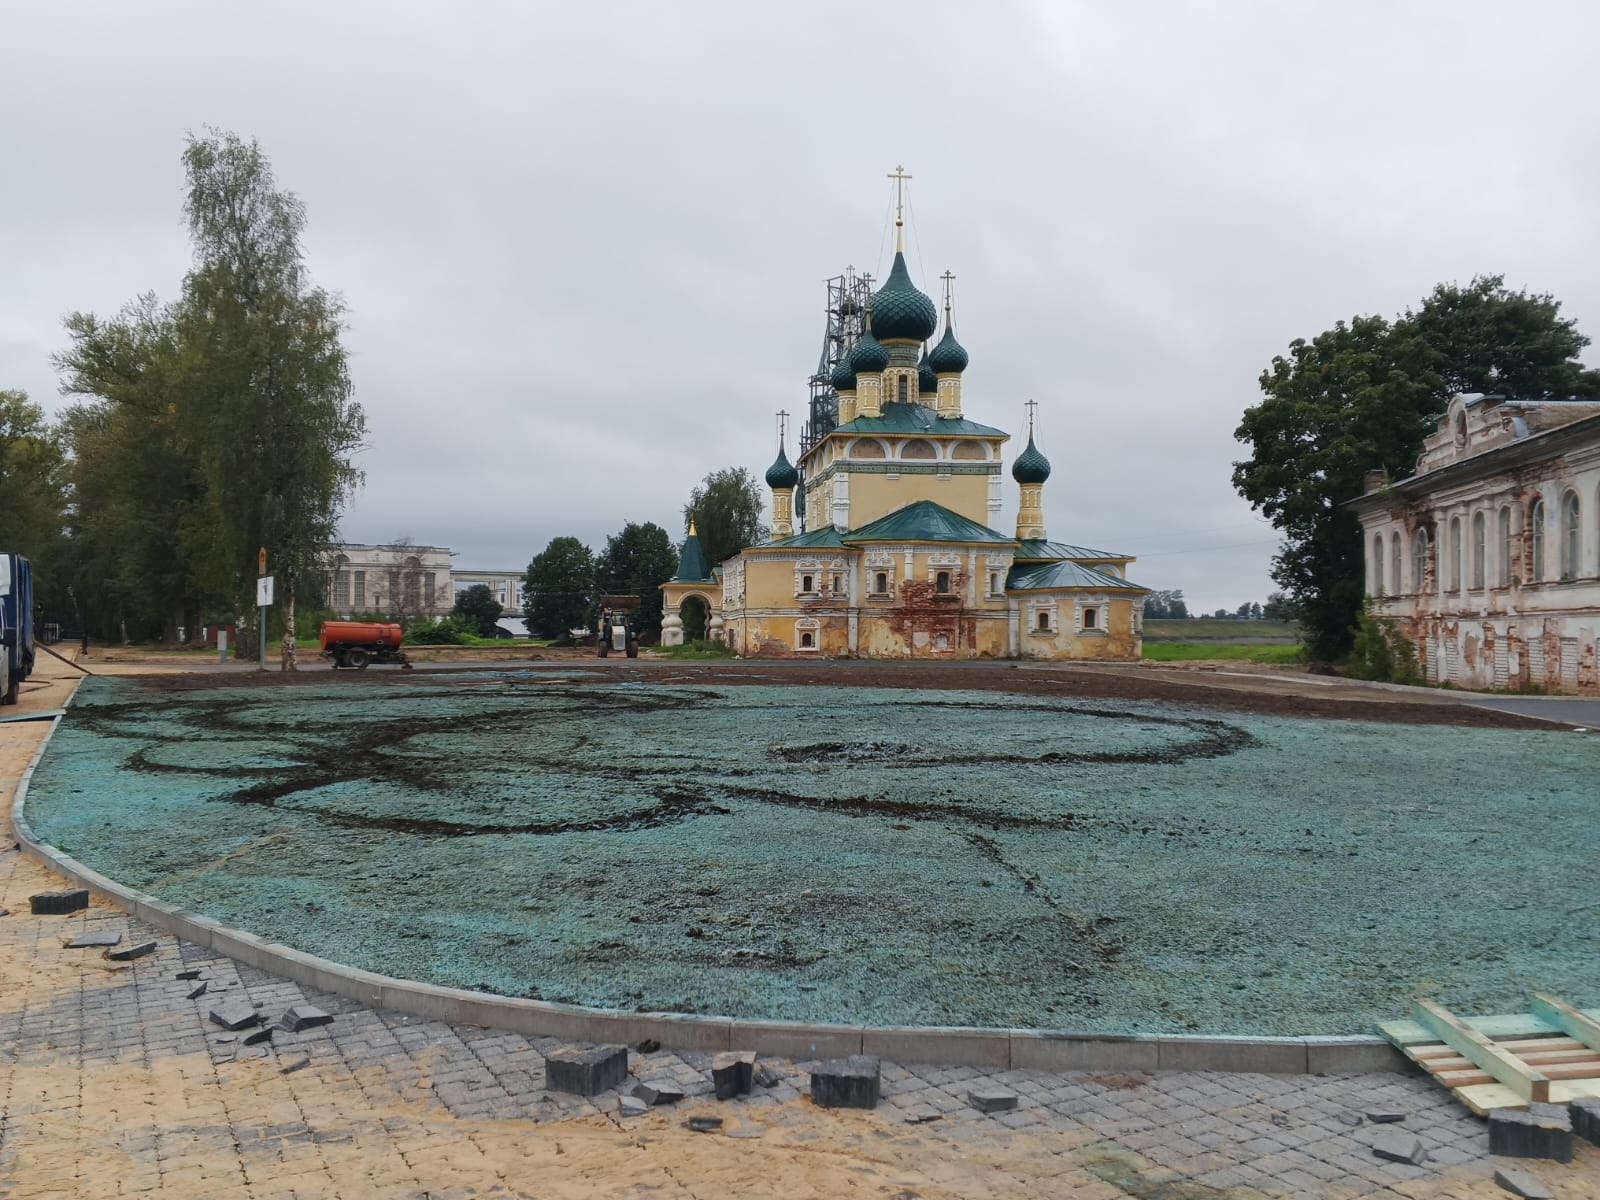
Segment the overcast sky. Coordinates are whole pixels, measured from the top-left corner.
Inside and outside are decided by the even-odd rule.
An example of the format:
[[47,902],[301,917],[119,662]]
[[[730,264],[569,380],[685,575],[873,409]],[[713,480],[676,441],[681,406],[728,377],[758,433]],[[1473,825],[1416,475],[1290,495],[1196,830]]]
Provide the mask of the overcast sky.
[[[1271,356],[1357,312],[1397,313],[1441,282],[1502,271],[1511,285],[1554,293],[1586,333],[1600,333],[1600,86],[1593,73],[1600,4],[1490,0],[1160,3],[505,3],[287,2],[249,4],[4,0],[0,18],[0,384],[60,406],[50,355],[63,346],[61,316],[75,309],[110,314],[142,290],[175,297],[190,257],[181,217],[183,132],[209,123],[260,139],[283,185],[305,200],[313,278],[346,297],[354,381],[370,425],[365,486],[343,521],[345,539],[449,545],[460,567],[521,567],[555,535],[576,534],[597,548],[627,520],[654,520],[678,535],[686,493],[709,471],[734,464],[762,473],[775,452],[774,411],[802,412],[823,334],[823,280],[849,266],[885,273],[892,168],[912,172],[910,268],[925,291],[954,271],[958,331],[972,358],[963,391],[967,416],[1020,433],[1027,398],[1039,400],[1041,446],[1055,467],[1044,497],[1052,537],[1139,555],[1130,577],[1208,609],[1266,598],[1274,535],[1232,491],[1233,432]],[[1017,489],[1007,476],[1005,531],[1013,527]]]

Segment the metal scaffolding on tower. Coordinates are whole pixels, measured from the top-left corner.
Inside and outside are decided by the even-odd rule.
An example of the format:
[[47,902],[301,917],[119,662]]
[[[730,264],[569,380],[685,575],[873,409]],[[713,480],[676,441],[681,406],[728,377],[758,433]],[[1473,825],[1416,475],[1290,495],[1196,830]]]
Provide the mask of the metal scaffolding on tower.
[[831,380],[832,371],[848,354],[861,334],[871,291],[872,277],[868,274],[857,274],[851,266],[844,273],[826,280],[827,298],[824,339],[817,369],[809,379],[809,404],[806,420],[801,430],[799,460],[802,479],[796,493],[796,517],[805,516],[805,487],[806,453],[838,425],[838,397]]

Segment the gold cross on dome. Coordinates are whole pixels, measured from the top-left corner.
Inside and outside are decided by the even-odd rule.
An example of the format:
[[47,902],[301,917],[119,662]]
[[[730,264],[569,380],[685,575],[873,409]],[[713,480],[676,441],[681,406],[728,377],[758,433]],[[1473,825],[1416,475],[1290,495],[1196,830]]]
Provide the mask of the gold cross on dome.
[[780,448],[784,445],[786,434],[786,426],[789,415],[786,411],[781,410],[777,413]]
[[1033,434],[1035,421],[1035,412],[1039,403],[1031,398],[1025,402],[1025,406],[1028,411],[1028,429],[1030,436]]
[[940,277],[944,285],[944,309],[948,316],[952,305],[952,297],[953,283],[956,277],[947,269]]
[[903,230],[904,184],[913,177],[905,172],[903,165],[897,165],[896,169],[887,176],[896,181],[896,216],[895,220],[896,234],[896,252],[903,250],[902,232]]

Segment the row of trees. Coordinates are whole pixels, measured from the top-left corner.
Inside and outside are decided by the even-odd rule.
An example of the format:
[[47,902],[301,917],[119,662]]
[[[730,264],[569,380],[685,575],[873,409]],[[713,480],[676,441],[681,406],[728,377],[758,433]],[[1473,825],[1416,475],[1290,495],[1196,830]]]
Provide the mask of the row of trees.
[[[227,132],[188,137],[182,158],[188,188],[183,208],[195,255],[178,297],[169,303],[142,294],[109,319],[81,311],[66,318],[69,347],[56,357],[65,393],[78,399],[51,426],[21,392],[0,392],[0,498],[7,516],[9,544],[36,560],[46,611],[71,613],[101,637],[195,635],[204,621],[253,613],[258,550],[265,549],[287,631],[293,630],[295,602],[324,577],[324,548],[334,538],[339,514],[362,477],[352,461],[365,433],[364,414],[353,398],[343,345],[344,309],[340,299],[310,282],[303,260],[304,207],[292,193],[279,189],[260,147]],[[293,640],[284,638],[284,664],[293,668]]]
[[[601,595],[637,595],[642,603],[635,617],[641,636],[658,637],[664,615],[660,585],[676,576],[679,550],[665,529],[651,522],[627,524],[596,554],[577,537],[557,536],[530,563],[524,585],[524,617],[531,636],[558,639],[573,629],[590,627]],[[693,527],[708,565],[713,566],[769,536],[761,521],[765,493],[754,475],[740,467],[711,473],[693,489],[683,512],[684,534]]]
[[1507,290],[1502,275],[1475,277],[1466,287],[1439,284],[1418,308],[1392,320],[1377,315],[1357,316],[1309,340],[1297,339],[1259,377],[1263,399],[1245,412],[1235,436],[1252,451],[1249,458],[1234,465],[1234,487],[1284,535],[1272,571],[1301,620],[1309,655],[1322,662],[1339,661],[1350,652],[1363,601],[1364,566],[1359,524],[1345,505],[1362,493],[1364,471],[1383,468],[1396,478],[1412,475],[1424,439],[1453,394],[1479,392],[1524,399],[1600,396],[1600,372],[1585,368],[1577,357],[1589,343],[1552,297]]

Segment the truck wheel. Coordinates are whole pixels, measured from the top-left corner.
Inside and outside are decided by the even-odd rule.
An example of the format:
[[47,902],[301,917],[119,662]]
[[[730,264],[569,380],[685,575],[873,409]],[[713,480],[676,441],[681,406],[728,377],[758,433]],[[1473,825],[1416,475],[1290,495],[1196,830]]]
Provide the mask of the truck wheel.
[[638,645],[637,641],[630,639],[627,643],[626,652],[626,656],[631,659],[638,657]]
[[353,669],[364,670],[368,666],[369,658],[367,650],[359,647],[353,647],[345,650],[344,661],[346,666]]
[[602,638],[597,644],[598,648],[598,657],[603,658],[608,656],[610,648],[609,642]]
[[19,675],[10,675],[6,688],[0,699],[0,704],[9,705],[14,705],[18,702],[20,679]]

